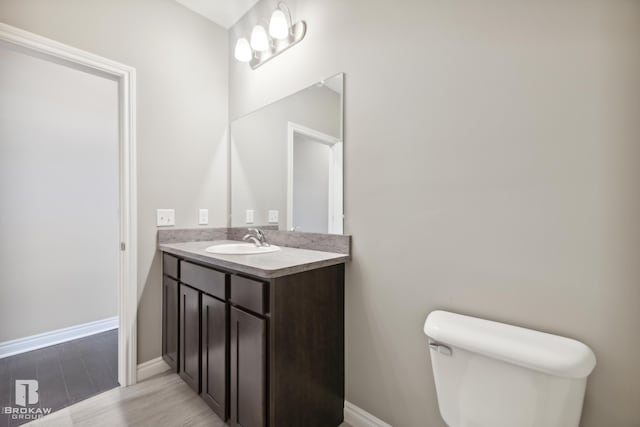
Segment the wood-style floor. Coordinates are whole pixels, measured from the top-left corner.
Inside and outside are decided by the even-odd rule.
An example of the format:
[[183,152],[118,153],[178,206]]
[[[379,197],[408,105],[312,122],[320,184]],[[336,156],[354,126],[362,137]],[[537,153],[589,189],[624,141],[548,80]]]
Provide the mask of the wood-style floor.
[[[196,393],[175,373],[167,373],[149,379],[131,387],[114,389],[66,408],[26,425],[37,427],[170,427],[195,426],[220,427],[226,426]],[[345,423],[339,427],[348,427]]]
[[147,380],[134,386],[124,388],[120,387],[83,401],[31,423],[26,426],[53,427],[113,427],[146,426],[160,427],[197,426],[221,427],[225,425],[211,410],[199,396],[191,390],[187,384],[175,374],[164,374]]
[[[56,345],[0,359],[0,408],[9,407],[17,408],[14,401],[16,380],[37,380],[39,400],[37,404],[28,407],[51,408],[52,412],[119,386],[117,379],[118,335],[116,330],[102,333]],[[11,427],[26,423],[26,420],[14,419],[0,410],[0,427]]]

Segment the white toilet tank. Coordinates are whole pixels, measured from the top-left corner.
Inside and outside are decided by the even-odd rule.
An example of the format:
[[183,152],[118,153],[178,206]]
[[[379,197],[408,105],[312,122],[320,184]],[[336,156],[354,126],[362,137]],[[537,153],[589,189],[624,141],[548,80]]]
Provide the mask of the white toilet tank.
[[428,315],[423,331],[429,338],[430,351],[440,414],[449,427],[578,427],[580,419],[587,378],[595,366],[596,360],[592,351],[583,343],[567,338],[500,323],[443,311],[434,311]]

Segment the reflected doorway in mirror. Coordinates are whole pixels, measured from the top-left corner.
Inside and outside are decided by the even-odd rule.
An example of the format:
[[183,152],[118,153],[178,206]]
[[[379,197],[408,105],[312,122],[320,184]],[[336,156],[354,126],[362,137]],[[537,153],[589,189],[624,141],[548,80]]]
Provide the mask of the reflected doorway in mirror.
[[340,139],[313,129],[288,121],[287,170],[287,229],[291,231],[297,231],[336,234],[343,234],[343,144]]

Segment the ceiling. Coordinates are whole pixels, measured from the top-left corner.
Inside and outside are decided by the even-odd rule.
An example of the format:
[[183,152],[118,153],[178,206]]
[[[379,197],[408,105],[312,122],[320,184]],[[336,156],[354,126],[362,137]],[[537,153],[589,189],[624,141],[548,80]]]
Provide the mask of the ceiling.
[[197,13],[205,17],[226,29],[230,28],[234,24],[250,9],[260,0],[175,0],[179,3]]

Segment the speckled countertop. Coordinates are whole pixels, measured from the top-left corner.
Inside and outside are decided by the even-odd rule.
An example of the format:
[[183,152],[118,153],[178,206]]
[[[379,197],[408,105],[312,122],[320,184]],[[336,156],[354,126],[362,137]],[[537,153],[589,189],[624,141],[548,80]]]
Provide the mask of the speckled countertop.
[[161,243],[157,246],[161,251],[196,261],[211,266],[232,270],[266,279],[275,278],[310,270],[343,263],[350,259],[349,255],[311,250],[282,247],[280,251],[268,253],[245,255],[225,255],[208,253],[204,250],[209,246],[228,243],[240,243],[236,241],[222,240],[214,241],[195,241],[176,243]]

